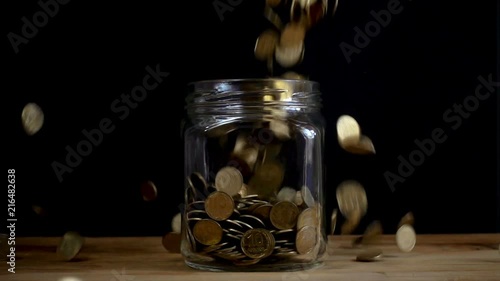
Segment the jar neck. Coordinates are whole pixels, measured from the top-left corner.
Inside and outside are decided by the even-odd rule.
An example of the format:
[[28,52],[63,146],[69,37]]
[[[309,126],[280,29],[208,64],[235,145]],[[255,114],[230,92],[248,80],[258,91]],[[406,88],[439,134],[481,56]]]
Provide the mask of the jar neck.
[[186,109],[188,116],[192,117],[215,116],[213,115],[226,116],[234,116],[232,117],[253,115],[260,116],[278,116],[282,113],[288,115],[317,112],[321,109],[321,94],[319,90],[319,84],[313,81],[303,80],[269,79],[238,79],[236,80],[212,80],[195,82],[188,85],[188,95],[186,99]]

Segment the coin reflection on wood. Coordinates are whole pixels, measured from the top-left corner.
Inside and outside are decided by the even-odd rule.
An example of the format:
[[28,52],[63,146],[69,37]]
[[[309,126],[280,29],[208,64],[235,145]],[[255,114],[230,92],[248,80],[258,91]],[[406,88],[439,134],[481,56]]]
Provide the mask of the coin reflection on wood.
[[21,116],[23,128],[27,135],[31,136],[37,133],[42,127],[44,123],[44,114],[41,108],[35,103],[29,103],[24,106]]
[[141,186],[140,190],[144,201],[152,201],[156,199],[157,197],[157,189],[155,185],[152,181],[146,181],[141,184]]
[[66,261],[70,261],[74,260],[76,256],[80,253],[84,243],[84,238],[77,232],[73,231],[69,231],[64,234],[57,248],[56,252],[59,257]]

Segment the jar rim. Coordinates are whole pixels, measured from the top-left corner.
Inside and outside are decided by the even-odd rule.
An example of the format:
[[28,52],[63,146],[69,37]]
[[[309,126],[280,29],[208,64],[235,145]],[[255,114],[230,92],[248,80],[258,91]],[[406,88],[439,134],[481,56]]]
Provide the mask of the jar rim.
[[233,89],[230,86],[248,85],[253,84],[264,86],[276,86],[277,83],[285,83],[289,86],[300,88],[307,87],[309,91],[319,91],[319,82],[312,80],[293,79],[277,78],[232,78],[230,79],[212,79],[193,81],[188,83],[187,85],[190,93],[199,91],[200,90],[204,91],[209,90],[217,90],[220,88],[227,88],[227,90]]

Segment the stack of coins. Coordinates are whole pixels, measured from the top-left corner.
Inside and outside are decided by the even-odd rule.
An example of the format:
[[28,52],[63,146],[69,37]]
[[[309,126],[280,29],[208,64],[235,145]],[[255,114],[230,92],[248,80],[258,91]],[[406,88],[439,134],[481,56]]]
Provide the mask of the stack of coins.
[[293,184],[299,182],[297,173],[287,172],[287,166],[296,167],[295,155],[290,151],[296,151],[293,139],[289,134],[285,137],[281,137],[270,128],[248,129],[242,126],[236,129],[227,127],[217,132],[208,132],[208,144],[222,148],[219,153],[211,149],[211,166],[216,167],[217,172],[205,178],[202,172],[194,171],[188,175],[185,193],[186,208],[184,212],[184,220],[185,234],[193,252],[236,265],[249,265],[261,262],[267,264],[279,260],[306,257],[310,254],[321,252],[321,247],[324,242],[321,229],[321,207],[308,186]]

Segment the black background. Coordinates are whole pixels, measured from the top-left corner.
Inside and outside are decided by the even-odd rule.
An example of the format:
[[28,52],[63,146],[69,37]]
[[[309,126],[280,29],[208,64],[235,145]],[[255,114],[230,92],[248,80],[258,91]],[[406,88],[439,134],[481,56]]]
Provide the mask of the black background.
[[[59,8],[59,12],[15,53],[7,35],[10,31],[21,35],[22,17],[30,19],[40,8],[36,1],[7,1],[2,11],[4,38],[3,107],[7,117],[4,133],[5,169],[16,169],[17,236],[60,235],[68,230],[77,230],[88,236],[137,235],[161,235],[170,230],[170,222],[183,200],[183,144],[180,134],[186,83],[206,79],[264,77],[269,74],[264,63],[254,59],[253,50],[257,36],[270,25],[262,15],[264,1],[243,0],[220,19],[211,1],[119,1],[106,3],[73,0]],[[498,104],[495,92],[455,130],[443,118],[443,113],[474,93],[480,75],[498,81],[498,8],[494,1],[477,1],[466,5],[456,1],[402,1],[403,12],[392,17],[390,24],[347,62],[339,46],[342,41],[354,46],[355,26],[362,28],[373,19],[369,12],[386,9],[388,1],[341,0],[335,16],[328,16],[307,34],[304,62],[294,69],[321,83],[327,125],[325,155],[327,172],[325,188],[327,216],[336,207],[335,188],[344,179],[356,179],[362,183],[368,194],[369,212],[355,232],[362,232],[367,223],[379,218],[386,233],[394,232],[400,218],[408,211],[414,212],[417,233],[500,232],[500,188],[498,184]],[[51,166],[54,161],[64,163],[67,145],[74,148],[84,137],[81,131],[95,129],[103,118],[111,118],[116,128],[70,173],[59,182]],[[442,128],[448,137],[403,183],[397,183],[393,192],[384,178],[385,170],[397,173],[398,155],[407,156],[417,148],[413,140],[429,138],[434,128]],[[335,122],[341,114],[350,114],[358,120],[363,132],[373,140],[377,152],[376,156],[359,156],[346,153],[339,148],[336,138]],[[111,102],[141,83],[148,65],[154,68],[157,64],[170,75],[122,121],[110,108]],[[20,118],[23,107],[28,102],[36,102],[45,112],[45,125],[35,136],[24,134]],[[158,199],[152,202],[143,202],[139,187],[144,180],[152,180],[158,188]],[[39,216],[32,209],[33,204],[43,207],[47,215]],[[277,68],[275,76],[285,71]]]

